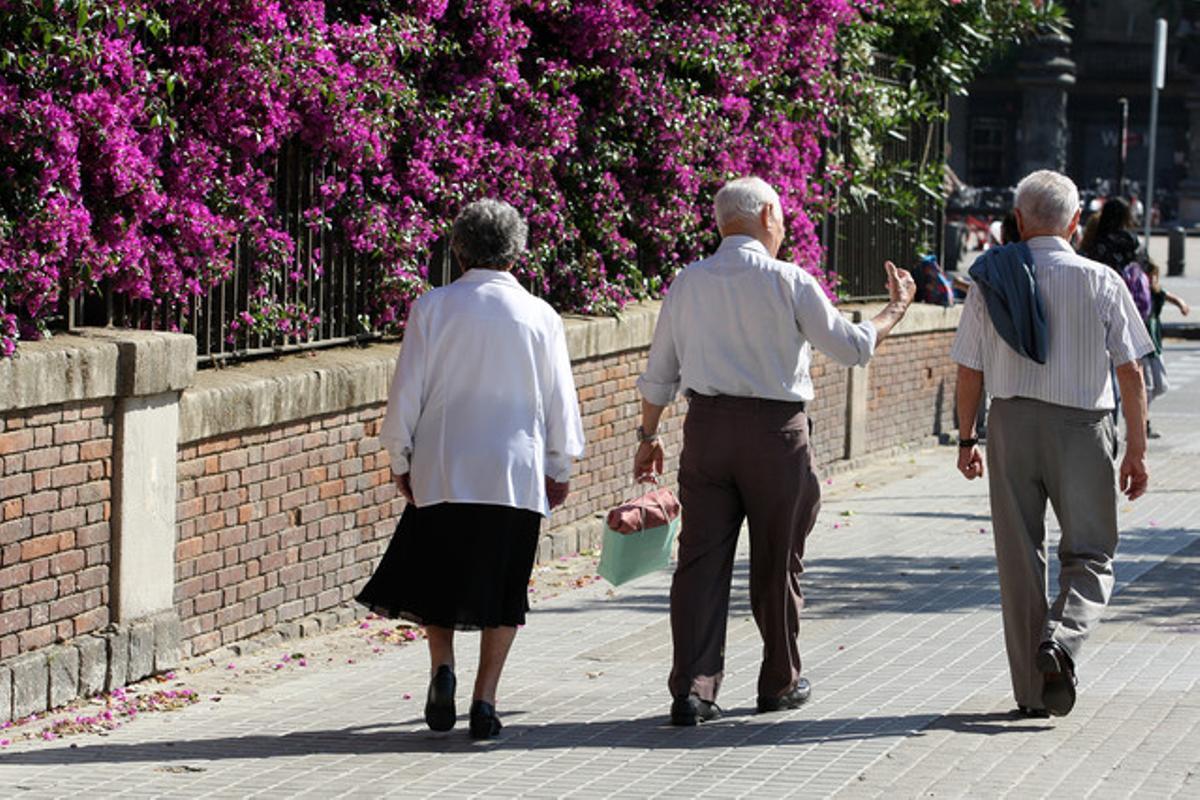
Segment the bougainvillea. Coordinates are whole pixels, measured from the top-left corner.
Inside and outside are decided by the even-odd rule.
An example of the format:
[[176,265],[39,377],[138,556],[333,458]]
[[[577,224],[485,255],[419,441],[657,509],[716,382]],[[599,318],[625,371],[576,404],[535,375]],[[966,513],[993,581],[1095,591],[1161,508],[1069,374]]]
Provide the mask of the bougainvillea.
[[760,173],[780,190],[790,226],[785,254],[824,279],[812,211],[822,209],[829,192],[819,166],[838,92],[831,77],[838,31],[860,19],[862,0],[700,0],[684,3],[661,0],[154,0],[0,0],[0,352],[9,354],[18,338],[33,337],[69,296],[93,292],[103,283],[114,293],[172,310],[170,320],[233,273],[239,256],[251,269],[248,308],[230,321],[231,331],[279,331],[301,339],[319,322],[317,312],[280,287],[321,280],[322,255],[300,247],[301,230],[281,206],[276,167],[283,152],[302,151],[314,177],[301,220],[307,230],[334,231],[379,274],[365,328],[398,331],[411,299],[426,287],[430,253],[463,203],[487,194],[512,201],[530,220],[530,251],[517,271],[563,311],[610,312],[631,299],[659,294],[677,270],[714,243],[710,196],[723,179]]

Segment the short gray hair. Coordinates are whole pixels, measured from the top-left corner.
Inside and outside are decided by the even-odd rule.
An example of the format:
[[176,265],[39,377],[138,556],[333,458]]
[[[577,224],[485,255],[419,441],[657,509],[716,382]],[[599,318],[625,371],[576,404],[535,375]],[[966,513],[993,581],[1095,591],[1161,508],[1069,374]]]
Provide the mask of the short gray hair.
[[714,210],[718,227],[722,228],[731,223],[739,221],[751,222],[757,220],[764,205],[773,203],[782,210],[777,192],[765,181],[757,177],[742,177],[728,181],[714,196]]
[[471,203],[462,210],[454,221],[451,232],[451,248],[462,270],[480,267],[494,269],[503,269],[514,263],[525,249],[528,235],[528,226],[517,210],[507,202],[491,199],[483,199]]
[[1020,181],[1015,192],[1014,205],[1021,214],[1025,227],[1065,232],[1080,205],[1078,189],[1072,180],[1063,174],[1050,170],[1039,170],[1028,175]]

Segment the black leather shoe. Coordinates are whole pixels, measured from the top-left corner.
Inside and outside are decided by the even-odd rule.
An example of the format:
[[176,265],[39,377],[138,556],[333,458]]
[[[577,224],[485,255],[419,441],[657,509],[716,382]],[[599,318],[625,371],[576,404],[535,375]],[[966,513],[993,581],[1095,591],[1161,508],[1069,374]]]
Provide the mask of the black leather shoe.
[[1040,644],[1036,658],[1036,667],[1044,676],[1043,697],[1043,704],[1047,712],[1053,716],[1065,716],[1072,710],[1076,699],[1076,679],[1073,662],[1063,647],[1055,641],[1047,641]]
[[811,684],[806,678],[801,677],[791,689],[780,697],[768,697],[758,696],[757,701],[757,712],[762,713],[797,708],[807,702],[811,695]]
[[440,665],[429,685],[425,710],[425,721],[431,730],[442,732],[452,729],[456,721],[456,714],[454,698],[456,686],[456,679],[450,665]]
[[1049,718],[1050,714],[1045,708],[1035,708],[1018,704],[1016,711],[1017,716],[1028,719],[1044,719]]
[[490,703],[480,700],[473,700],[469,714],[470,734],[472,739],[492,739],[498,736],[502,728],[501,723],[496,715],[494,706]]
[[713,721],[720,718],[722,712],[715,702],[702,700],[698,696],[689,694],[675,697],[672,704],[670,715],[672,725],[679,726],[694,726],[701,722]]

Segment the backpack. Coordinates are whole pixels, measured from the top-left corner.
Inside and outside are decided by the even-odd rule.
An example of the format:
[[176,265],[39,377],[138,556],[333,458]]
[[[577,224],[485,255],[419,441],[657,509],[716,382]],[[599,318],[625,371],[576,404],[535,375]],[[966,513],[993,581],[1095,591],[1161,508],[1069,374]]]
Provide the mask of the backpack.
[[953,282],[942,269],[935,255],[927,254],[921,258],[920,264],[914,271],[914,278],[916,285],[916,301],[941,306],[950,306],[954,304]]

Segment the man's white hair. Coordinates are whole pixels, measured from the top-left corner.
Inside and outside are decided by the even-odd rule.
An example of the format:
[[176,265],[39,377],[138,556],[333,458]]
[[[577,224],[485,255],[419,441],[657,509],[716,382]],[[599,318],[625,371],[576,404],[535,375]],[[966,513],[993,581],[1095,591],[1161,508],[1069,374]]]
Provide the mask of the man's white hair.
[[782,212],[778,194],[767,182],[757,177],[742,177],[728,181],[716,194],[714,200],[714,209],[718,228],[723,228],[732,223],[757,221],[764,205],[773,204]]
[[1016,189],[1014,205],[1021,214],[1024,226],[1029,228],[1065,232],[1080,205],[1078,189],[1072,180],[1063,174],[1050,170],[1037,170],[1022,179]]

